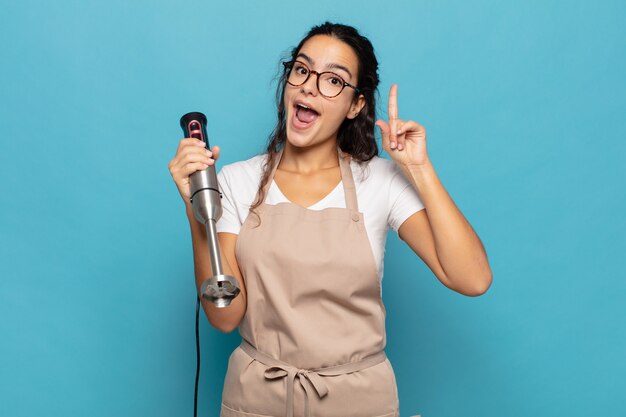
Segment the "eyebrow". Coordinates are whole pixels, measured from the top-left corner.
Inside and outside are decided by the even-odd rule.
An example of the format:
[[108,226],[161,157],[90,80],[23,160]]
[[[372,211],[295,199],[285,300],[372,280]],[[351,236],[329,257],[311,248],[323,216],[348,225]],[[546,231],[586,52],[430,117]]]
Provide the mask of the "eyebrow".
[[[352,75],[348,68],[342,65],[334,63],[331,63],[326,66],[326,68],[331,69],[339,69],[345,71],[352,79]],[[301,57],[308,61],[311,65],[315,65],[314,61],[308,56],[300,51],[296,58]]]

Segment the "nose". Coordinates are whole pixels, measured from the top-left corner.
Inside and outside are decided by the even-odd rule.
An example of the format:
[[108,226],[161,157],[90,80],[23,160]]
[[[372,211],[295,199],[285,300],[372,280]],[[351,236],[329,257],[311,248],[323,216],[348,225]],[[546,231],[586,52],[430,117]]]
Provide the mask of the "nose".
[[306,94],[310,93],[315,96],[316,96],[318,92],[317,83],[318,75],[315,71],[311,71],[308,78],[305,83],[304,82],[301,86],[301,91]]

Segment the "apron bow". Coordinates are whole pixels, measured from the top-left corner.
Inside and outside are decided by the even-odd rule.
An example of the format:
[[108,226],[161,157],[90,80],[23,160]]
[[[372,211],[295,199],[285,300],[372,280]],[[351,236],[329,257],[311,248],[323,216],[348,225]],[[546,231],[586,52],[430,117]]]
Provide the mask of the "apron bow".
[[293,417],[293,404],[294,384],[296,377],[305,391],[305,416],[310,417],[309,397],[313,388],[320,399],[328,394],[329,390],[322,377],[317,373],[313,371],[304,369],[297,369],[292,367],[272,366],[266,369],[264,373],[265,378],[271,380],[281,379],[287,377],[287,404],[286,417]]

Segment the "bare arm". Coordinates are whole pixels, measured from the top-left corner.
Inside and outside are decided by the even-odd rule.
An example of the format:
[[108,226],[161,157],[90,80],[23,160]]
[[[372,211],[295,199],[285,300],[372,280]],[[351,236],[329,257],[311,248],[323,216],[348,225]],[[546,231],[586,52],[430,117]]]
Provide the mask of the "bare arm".
[[[245,283],[238,266],[235,255],[235,243],[238,235],[230,233],[218,233],[218,237],[223,273],[235,277],[240,285],[241,292],[231,303],[228,307],[218,308],[211,302],[201,298],[203,310],[212,326],[225,333],[232,332],[239,324],[245,315],[247,295]],[[185,202],[187,215],[190,225],[192,240],[196,286],[199,294],[201,283],[212,275],[212,268],[206,231],[204,225],[197,221],[194,217],[191,204]]]
[[420,195],[426,208],[414,214],[401,225],[398,231],[400,237],[430,268],[444,285],[464,295],[477,296],[487,291],[492,281],[492,274],[483,245],[476,233],[452,200],[440,181],[431,163],[427,152],[425,127],[412,120],[407,121],[399,119],[397,98],[398,86],[394,84],[390,87],[388,107],[389,122],[380,119],[376,123],[380,128],[383,141],[383,147],[402,170],[405,176]]
[[487,291],[492,281],[492,274],[484,247],[478,236],[453,201],[439,180],[432,165],[428,163],[416,168],[404,170],[404,174],[418,191],[426,208],[412,215],[399,227],[399,235],[428,266],[444,285],[464,295],[473,296],[480,295]]
[[[182,138],[179,144],[174,157],[168,164],[168,168],[186,207],[186,213],[190,225],[193,249],[194,267],[197,292],[199,293],[202,282],[213,275],[208,242],[205,226],[195,219],[190,201],[190,175],[198,170],[205,169],[210,165],[214,165],[220,154],[220,146],[214,146],[209,150],[205,148],[206,144],[201,140],[194,138]],[[210,323],[220,331],[228,333],[237,327],[245,314],[247,295],[244,281],[236,261],[235,252],[236,234],[228,233],[218,233],[218,242],[223,273],[235,277],[240,285],[241,292],[231,303],[227,308],[217,308],[212,302],[201,299],[203,309]]]

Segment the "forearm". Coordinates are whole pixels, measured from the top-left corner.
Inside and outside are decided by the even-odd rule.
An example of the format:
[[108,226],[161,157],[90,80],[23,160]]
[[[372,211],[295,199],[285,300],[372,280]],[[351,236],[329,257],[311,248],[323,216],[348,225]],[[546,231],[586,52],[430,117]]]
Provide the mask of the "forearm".
[[431,163],[429,163],[403,170],[405,175],[417,190],[426,208],[434,238],[437,256],[451,288],[463,293],[481,293],[487,290],[491,283],[492,275],[485,250],[479,238],[447,192],[438,177]]
[[[193,214],[192,208],[190,204],[186,204],[186,213],[189,221],[192,239],[195,277],[196,287],[199,295],[201,285],[205,280],[213,275],[211,259],[206,230],[205,226],[196,220]],[[234,298],[229,306],[224,308],[218,308],[211,302],[201,297],[203,309],[211,325],[224,332],[229,332],[238,326],[245,312],[246,305],[245,300],[245,290]],[[239,275],[233,271],[226,257],[224,252],[220,249],[220,256],[223,270],[223,274],[235,277],[241,286],[242,279]]]

